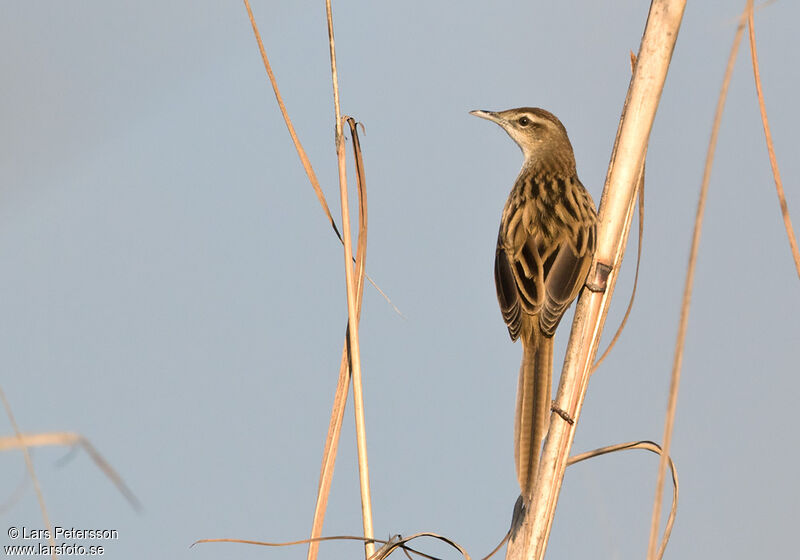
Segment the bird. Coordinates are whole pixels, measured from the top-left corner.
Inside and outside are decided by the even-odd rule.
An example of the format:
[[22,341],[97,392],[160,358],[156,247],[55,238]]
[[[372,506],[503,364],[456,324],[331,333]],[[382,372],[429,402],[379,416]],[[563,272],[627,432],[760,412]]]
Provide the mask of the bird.
[[503,209],[496,247],[494,274],[498,302],[512,342],[521,339],[523,356],[520,368],[516,402],[514,440],[516,473],[524,503],[530,502],[537,475],[542,443],[549,428],[552,377],[553,337],[560,320],[585,283],[594,255],[596,243],[597,214],[593,200],[578,178],[573,149],[564,126],[555,115],[541,108],[523,107],[498,112],[482,110],[472,110],[469,114],[497,123],[514,140],[523,153],[524,161]]

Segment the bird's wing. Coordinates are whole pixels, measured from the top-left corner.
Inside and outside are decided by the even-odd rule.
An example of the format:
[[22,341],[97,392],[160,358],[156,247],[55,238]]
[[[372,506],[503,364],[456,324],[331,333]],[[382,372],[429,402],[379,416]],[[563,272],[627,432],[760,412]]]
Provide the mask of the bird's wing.
[[553,335],[566,309],[577,296],[581,289],[588,273],[594,251],[595,226],[587,230],[581,230],[579,235],[586,236],[587,243],[576,243],[566,236],[557,244],[557,248],[552,254],[549,267],[545,274],[544,283],[544,302],[539,314],[539,323],[542,333],[549,337]]
[[534,233],[529,235],[521,227],[515,229],[508,244],[503,243],[502,232],[498,239],[495,263],[495,281],[500,308],[512,339],[516,340],[520,335],[522,328],[522,323],[525,316],[538,314],[545,302],[545,273],[552,263],[548,261],[553,248],[542,242],[541,236]]
[[503,247],[500,239],[498,239],[496,251],[495,266],[494,270],[497,295],[502,314],[512,340],[517,340],[520,334],[521,326],[521,308],[515,278],[510,266],[506,252]]
[[565,230],[555,239],[545,243],[540,231],[522,232],[523,228],[517,228],[510,240],[512,247],[505,246],[499,236],[496,252],[495,267],[495,280],[498,298],[503,316],[512,339],[516,340],[520,335],[523,315],[538,315],[541,332],[546,336],[552,336],[566,309],[580,291],[590,267],[595,244],[595,230],[594,225],[589,230],[579,229],[574,232]]

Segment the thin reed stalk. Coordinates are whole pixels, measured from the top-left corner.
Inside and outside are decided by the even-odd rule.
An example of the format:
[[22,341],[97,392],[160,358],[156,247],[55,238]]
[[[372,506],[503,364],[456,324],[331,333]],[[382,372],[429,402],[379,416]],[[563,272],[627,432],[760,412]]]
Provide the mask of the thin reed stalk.
[[[339,101],[339,92],[332,13],[331,0],[325,0],[326,9],[336,125],[336,148],[339,176],[347,296],[350,369],[352,378],[360,490],[361,496],[363,530],[365,539],[373,539],[372,510],[371,502],[363,393],[356,302],[355,272],[352,265],[353,259],[350,224],[349,203],[346,172],[345,147],[342,118]],[[365,553],[368,560],[374,553],[374,542],[367,540],[365,544]]]

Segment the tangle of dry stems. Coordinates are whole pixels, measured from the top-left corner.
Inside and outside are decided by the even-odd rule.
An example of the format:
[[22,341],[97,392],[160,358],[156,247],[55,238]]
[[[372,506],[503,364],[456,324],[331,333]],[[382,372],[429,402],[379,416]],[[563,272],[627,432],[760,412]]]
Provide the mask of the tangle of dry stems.
[[[281,113],[304,169],[326,216],[335,234],[340,242],[345,243],[332,215],[316,175],[291,121],[284,103],[267,55],[258,27],[248,0],[243,0],[259,49],[261,57]],[[405,316],[389,297],[369,275],[365,274],[367,280],[400,317]]]
[[[309,179],[320,203],[336,235],[345,247],[345,258],[357,265],[357,285],[353,290],[351,268],[346,265],[346,273],[348,284],[348,324],[330,422],[323,457],[317,498],[312,526],[312,538],[307,557],[313,560],[317,553],[317,541],[312,540],[321,534],[333,473],[350,379],[350,370],[354,360],[360,362],[357,352],[352,352],[354,336],[357,332],[357,324],[360,314],[363,280],[364,276],[375,287],[399,315],[403,316],[386,295],[364,271],[366,240],[366,194],[361,153],[354,122],[348,118],[353,136],[360,205],[360,222],[356,257],[352,258],[352,250],[348,248],[349,224],[343,222],[345,237],[341,235],[334,221],[321,188],[308,158],[298,138],[283,101],[252,11],[248,0],[244,0],[245,5],[266,71],[288,130]],[[360,370],[359,366],[359,383],[353,385],[356,404],[356,419],[359,443],[359,466],[362,485],[362,510],[364,507],[365,535],[371,537],[371,507],[369,499],[368,476],[366,472],[366,448],[363,421],[363,401],[359,406],[361,399]],[[343,219],[345,211],[349,219],[349,211],[346,207],[346,178],[344,174],[344,151],[336,75],[335,55],[330,2],[326,3],[336,119],[337,143],[337,156],[340,172],[340,191],[343,203]],[[355,341],[357,351],[357,335]]]
[[[287,547],[305,544],[318,544],[323,542],[340,541],[355,541],[377,543],[383,545],[368,560],[383,560],[397,550],[402,550],[410,559],[412,554],[429,560],[440,560],[436,557],[415,548],[410,547],[408,543],[419,538],[428,537],[444,542],[459,552],[465,560],[470,560],[470,556],[466,550],[456,542],[442,535],[430,532],[423,532],[406,537],[395,535],[387,540],[346,535],[323,537],[316,537],[286,542],[271,542],[243,539],[223,538],[198,540],[191,545],[211,543],[236,543],[270,547]],[[589,459],[616,452],[634,450],[646,450],[660,455],[663,451],[656,443],[649,441],[634,441],[605,447],[586,452],[570,457],[568,461],[569,466]],[[669,459],[673,482],[673,494],[672,507],[660,553],[662,556],[668,540],[674,521],[678,502],[679,486],[677,471],[673,462]],[[501,541],[485,556],[480,560],[488,560],[494,556],[506,542],[511,534],[510,529]]]

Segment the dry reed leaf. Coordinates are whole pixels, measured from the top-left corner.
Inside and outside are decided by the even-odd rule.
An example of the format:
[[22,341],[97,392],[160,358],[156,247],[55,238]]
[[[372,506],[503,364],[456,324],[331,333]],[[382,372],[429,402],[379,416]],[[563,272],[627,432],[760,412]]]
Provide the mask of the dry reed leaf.
[[[391,539],[369,560],[382,560],[387,557],[398,548],[408,549],[407,543],[419,538],[427,537],[439,540],[459,551],[465,560],[470,560],[470,556],[464,548],[453,540],[438,534],[430,532],[422,532],[404,538],[400,537]],[[430,559],[431,557],[426,555]]]
[[779,171],[767,115],[760,76],[754,29],[754,19],[752,3],[748,3],[747,15],[750,49],[760,113],[762,121],[769,159],[774,179],[780,207],[790,247],[797,272],[800,278],[800,253],[791,220]]

